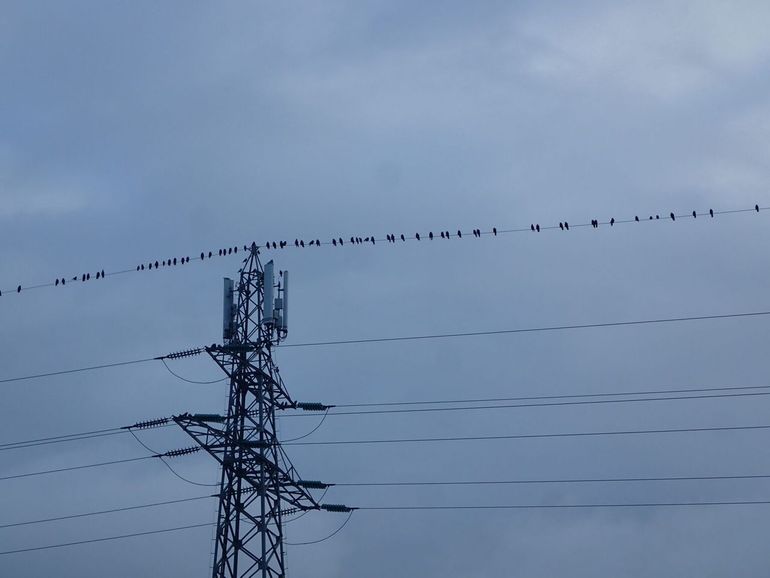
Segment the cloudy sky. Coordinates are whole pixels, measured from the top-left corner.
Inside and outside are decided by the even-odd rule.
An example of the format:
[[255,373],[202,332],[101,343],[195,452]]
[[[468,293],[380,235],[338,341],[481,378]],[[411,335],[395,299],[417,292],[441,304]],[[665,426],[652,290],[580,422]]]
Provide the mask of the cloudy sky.
[[[221,277],[236,275],[240,256],[16,294],[15,287],[252,242],[464,230],[557,224],[770,205],[770,35],[770,5],[763,2],[296,2],[5,2],[0,5],[0,378],[155,356],[221,339]],[[767,212],[505,236],[282,251],[275,263],[293,274],[290,343],[768,310]],[[691,508],[357,512],[342,533],[318,545],[287,547],[290,576],[346,577],[599,577],[764,576],[770,560],[766,544],[770,506]],[[768,319],[759,318],[428,341],[277,350],[275,359],[296,399],[340,404],[767,385]],[[422,444],[290,447],[290,454],[303,477],[334,482],[422,481],[770,474],[767,433],[758,431]],[[767,399],[756,397],[415,414],[330,417],[307,441],[516,434],[769,424]],[[0,385],[0,443],[120,426],[186,411],[223,411],[226,384],[192,385],[153,363]],[[362,506],[624,503],[659,501],[770,500],[768,479],[683,482],[331,489],[325,501]],[[184,483],[155,460],[0,482],[0,524],[204,495],[212,489]],[[64,578],[209,575],[212,529],[202,529],[0,557],[0,574],[22,578],[56,574]],[[1,551],[214,521],[216,502],[206,501],[0,530]],[[126,435],[0,453],[0,476],[146,455],[145,450]],[[337,529],[340,516],[317,512],[286,526],[289,542],[316,541]],[[174,461],[178,473],[200,484],[218,479],[212,460],[198,454]],[[142,441],[159,452],[191,445],[184,433],[168,428],[141,433]],[[204,381],[221,377],[213,363],[201,357],[172,365],[181,376]],[[285,418],[280,428],[286,438],[304,435],[318,418]]]

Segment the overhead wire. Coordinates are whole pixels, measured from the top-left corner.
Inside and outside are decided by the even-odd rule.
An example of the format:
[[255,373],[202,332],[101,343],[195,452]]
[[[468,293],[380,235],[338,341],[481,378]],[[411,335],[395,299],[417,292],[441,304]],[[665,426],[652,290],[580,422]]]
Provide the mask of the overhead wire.
[[[532,222],[529,227],[516,227],[512,228],[492,227],[484,231],[478,228],[453,231],[436,230],[442,240],[461,239],[465,236],[477,238],[516,233],[537,232],[555,230],[568,231],[572,228],[598,227],[605,225],[615,226],[623,224],[649,222],[674,222],[678,219],[702,217],[765,211],[770,207],[761,207],[756,203],[753,208],[722,210],[697,211],[681,214],[669,213],[669,218],[651,215],[647,218],[636,216],[632,218],[611,218],[604,221],[597,219],[571,225],[565,220],[552,225],[542,225]],[[261,246],[254,241],[244,244],[239,244],[223,249],[204,251],[193,257],[188,253],[181,257],[160,258],[142,262],[134,267],[107,272],[102,269],[94,270],[93,280],[131,273],[179,267],[194,261],[204,261],[216,258],[237,255],[240,247],[247,252],[250,246],[260,247],[266,250],[273,248],[302,248],[316,246],[343,246],[347,242],[341,237],[335,237],[328,241],[317,239],[309,239],[307,244],[298,238],[292,243],[286,240],[267,242]],[[15,287],[0,291],[0,296],[20,293],[40,288],[63,287],[77,283],[81,284],[92,280],[91,272],[57,277],[51,282],[28,285],[19,283]],[[355,235],[350,237],[349,245],[357,245],[383,243],[398,244],[395,234],[390,233],[383,236],[368,235],[364,238]],[[435,238],[432,231],[427,234],[399,235],[401,242],[425,240],[429,242]]]
[[332,538],[336,535],[343,530],[350,520],[355,510],[351,510],[348,515],[344,522],[333,532],[323,538],[311,541],[299,542],[291,543],[293,542],[283,542],[287,545],[292,546],[301,546],[317,544],[328,540]]

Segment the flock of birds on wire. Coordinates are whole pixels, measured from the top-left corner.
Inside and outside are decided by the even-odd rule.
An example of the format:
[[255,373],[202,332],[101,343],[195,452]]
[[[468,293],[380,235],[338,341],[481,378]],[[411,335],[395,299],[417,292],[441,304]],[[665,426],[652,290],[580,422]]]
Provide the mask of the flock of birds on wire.
[[[340,237],[334,238],[330,241],[322,243],[320,239],[312,239],[307,242],[303,239],[295,239],[293,245],[298,248],[313,247],[319,247],[325,244],[340,247],[348,243],[352,245],[370,244],[374,245],[379,240],[373,235],[364,237],[352,236],[347,240]],[[435,233],[431,230],[426,236],[416,232],[411,238],[405,235],[387,234],[384,241],[392,244],[409,240],[420,241],[424,239],[431,241],[438,238],[447,240],[453,238],[452,232],[446,230]],[[190,262],[190,256],[151,261],[146,264],[142,263],[136,266],[136,271],[150,270],[183,265]],[[85,282],[95,279],[104,279],[107,275],[103,269],[93,274],[85,273],[68,278],[62,277],[56,278],[55,282],[35,287],[48,286],[64,286],[69,282]],[[200,253],[199,260],[203,261],[217,256],[221,257],[239,253],[239,246]],[[496,236],[500,233],[519,232],[510,230],[499,231],[495,226],[489,231],[485,233],[478,229],[472,229],[471,233],[476,239],[485,234]],[[268,241],[262,247],[266,249],[283,249],[292,244],[288,241]],[[638,215],[634,217],[634,223],[643,220],[660,220],[660,214],[650,215],[648,219],[641,219]],[[570,226],[568,222],[564,221],[558,223],[558,228],[563,231],[570,231]],[[529,226],[531,231],[539,233],[541,229],[540,223],[533,223]],[[590,224],[592,228],[599,228],[600,223],[598,219],[591,219]],[[458,229],[455,235],[459,240],[463,238],[463,231]],[[670,221],[676,221],[677,216],[672,211],[669,215]],[[710,208],[707,214],[712,218],[716,215],[714,210]],[[611,218],[607,223],[611,226],[617,224],[615,218]],[[691,211],[692,218],[698,218],[698,211]],[[24,289],[22,285],[18,285],[15,292],[19,293]],[[753,211],[760,212],[760,206],[756,204]],[[243,250],[248,252],[249,246],[243,245]],[[556,229],[556,226],[542,228]]]

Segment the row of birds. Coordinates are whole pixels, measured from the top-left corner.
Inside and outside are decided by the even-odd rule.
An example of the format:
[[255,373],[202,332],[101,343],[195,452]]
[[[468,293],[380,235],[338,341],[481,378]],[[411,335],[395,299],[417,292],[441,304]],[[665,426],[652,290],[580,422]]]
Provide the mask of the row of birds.
[[[190,262],[190,256],[151,261],[147,265],[143,263],[136,266],[136,271],[150,270],[164,267],[182,265]],[[212,251],[200,253],[200,261],[217,256],[225,256],[239,253],[239,247],[235,246],[224,249],[219,249],[216,253]],[[389,243],[396,243],[398,238],[403,242],[409,239],[422,240],[420,233],[415,233],[413,237],[407,237],[403,235],[387,234],[385,240]],[[348,239],[350,244],[357,245],[369,243],[375,244],[377,239],[373,236],[361,237],[352,236]],[[319,238],[311,240],[307,243],[300,239],[294,239],[294,246],[302,248],[309,246],[321,247],[322,243]],[[270,241],[265,244],[265,249],[283,249],[290,244],[286,241]],[[441,231],[437,235],[431,230],[426,237],[431,241],[435,238],[448,239],[452,238],[452,234],[448,231]],[[89,281],[93,278],[90,273],[85,273],[79,276],[73,276],[69,281],[74,282],[78,281],[83,282]],[[332,239],[330,244],[334,246],[344,246],[345,242],[342,237]],[[65,277],[55,279],[54,286],[65,286],[68,281]],[[558,223],[559,229],[568,231],[570,227],[568,221]],[[541,226],[537,223],[530,224],[530,230],[534,232],[541,232]],[[106,276],[105,270],[95,272],[94,279],[102,279]],[[481,229],[472,229],[472,235],[476,238],[481,238],[482,234]],[[593,219],[589,222],[592,228],[598,228],[600,224],[599,219]],[[498,229],[494,226],[488,233],[498,236]],[[648,220],[660,220],[660,215],[649,215]],[[676,214],[672,212],[668,215],[672,222],[676,220]],[[607,223],[613,227],[616,222],[615,218],[611,218]],[[714,209],[709,209],[708,214],[712,219],[715,215]],[[461,239],[463,235],[462,230],[457,230],[456,237]],[[698,211],[692,211],[691,216],[697,219]],[[23,286],[19,285],[16,290],[17,294],[21,292]],[[759,205],[755,204],[754,209],[757,212],[761,211]],[[634,222],[640,222],[640,216],[634,216]],[[248,246],[243,244],[243,250],[248,252]]]

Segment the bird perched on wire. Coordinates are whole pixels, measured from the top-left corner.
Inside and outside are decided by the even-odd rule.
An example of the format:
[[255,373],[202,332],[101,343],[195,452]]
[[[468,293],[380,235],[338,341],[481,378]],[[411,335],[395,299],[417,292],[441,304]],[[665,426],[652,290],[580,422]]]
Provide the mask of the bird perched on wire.
[[494,236],[497,236],[497,231],[496,227],[493,227],[493,232]]
[[714,216],[714,212],[713,209],[710,209],[709,212],[711,218],[715,217]]
[[610,223],[611,226],[614,226],[615,222],[615,219],[613,218],[611,218]]
[[540,232],[540,225],[538,224],[536,224],[535,227],[536,232]]
[[433,231],[429,232],[429,239],[432,240],[433,240],[434,236],[433,232],[431,232]]
[[405,237],[405,236],[406,235],[402,234],[401,233],[400,238],[402,241],[402,242],[406,240]]
[[637,216],[635,216],[635,221],[638,222],[639,222],[639,217]]
[[670,216],[671,220],[674,221],[675,221],[675,217],[676,218],[674,213],[672,212],[671,211]]
[[462,238],[462,234],[461,230],[458,230],[457,233],[458,238]]
[[415,239],[419,241],[422,239],[420,239],[420,235],[419,233],[415,233]]
[[755,204],[755,208],[754,206],[756,212],[759,212],[760,209],[758,204]]

